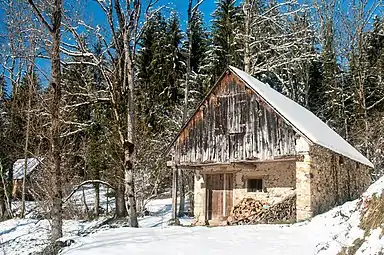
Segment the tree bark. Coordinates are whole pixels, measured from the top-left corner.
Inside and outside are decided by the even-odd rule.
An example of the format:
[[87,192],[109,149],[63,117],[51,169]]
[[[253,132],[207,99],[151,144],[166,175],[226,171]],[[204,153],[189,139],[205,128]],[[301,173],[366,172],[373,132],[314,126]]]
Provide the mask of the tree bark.
[[24,176],[22,184],[22,197],[21,216],[19,217],[24,218],[25,216],[25,207],[26,179],[27,175],[28,159],[28,150],[29,142],[30,126],[31,108],[31,104],[33,89],[34,81],[33,77],[34,73],[32,67],[30,67],[30,72],[28,72],[29,80],[28,100],[27,113],[26,134],[24,149]]
[[51,151],[53,158],[53,167],[52,175],[54,183],[53,184],[53,197],[52,220],[52,226],[51,241],[53,242],[62,237],[62,196],[63,198],[62,189],[61,155],[60,132],[60,114],[59,107],[61,99],[61,74],[60,49],[61,31],[60,33],[62,14],[62,0],[54,0],[54,8],[52,14],[52,45],[51,54],[52,68],[51,88],[53,96],[50,107],[51,115]]
[[128,75],[128,101],[128,117],[127,128],[128,132],[127,137],[128,139],[125,150],[125,159],[124,161],[126,193],[128,199],[129,211],[129,219],[130,227],[138,227],[136,198],[135,193],[134,182],[133,159],[134,155],[135,125],[134,98],[134,89],[133,68],[130,56],[126,52],[126,59]]
[[[95,183],[94,185],[95,193],[95,216],[98,217],[100,213],[100,209],[99,211],[100,205],[100,185],[99,183]],[[99,177],[95,177],[98,179],[99,179]]]
[[53,199],[53,208],[52,237],[52,241],[62,237],[62,180],[61,166],[60,137],[60,131],[59,106],[61,95],[61,91],[60,84],[61,80],[59,46],[60,34],[58,31],[54,38],[53,42],[52,77],[52,81],[51,86],[53,90],[54,97],[51,106],[51,119],[52,123],[51,132],[51,149],[53,157],[53,177],[54,183],[53,188],[54,192]]
[[[128,201],[128,210],[130,227],[138,227],[136,196],[135,191],[133,159],[134,159],[135,130],[136,126],[135,119],[134,88],[135,90],[134,75],[134,68],[133,64],[135,51],[136,30],[139,20],[141,1],[136,0],[131,8],[130,4],[127,7],[131,13],[130,17],[125,17],[125,24],[119,16],[119,24],[123,29],[123,36],[124,68],[123,72],[124,76],[122,77],[124,86],[123,87],[123,93],[127,93],[128,104],[126,104],[127,108],[127,139],[123,141],[124,151],[124,163],[125,187],[126,197]],[[133,40],[133,47],[131,47],[131,43]],[[118,15],[122,12],[119,10]]]
[[0,197],[1,201],[1,207],[0,209],[2,214],[2,218],[12,217],[11,202],[8,194],[6,182],[4,177],[3,166],[0,160],[0,173],[2,185],[2,187],[0,187],[0,195],[2,195],[5,197]]
[[51,70],[50,93],[52,97],[49,107],[51,118],[50,143],[51,143],[51,155],[53,162],[51,167],[52,183],[52,206],[51,215],[52,219],[51,242],[53,243],[58,239],[62,237],[62,198],[63,194],[62,189],[61,155],[60,124],[60,112],[59,110],[61,98],[61,73],[60,50],[61,37],[62,5],[62,0],[53,0],[52,10],[50,14],[51,24],[48,23],[44,16],[32,0],[27,0],[30,6],[42,25],[47,29],[51,36],[52,44],[50,51],[51,66]]
[[122,218],[126,216],[127,215],[127,211],[126,206],[124,194],[125,194],[125,190],[123,181],[121,177],[118,177],[117,183],[115,193],[115,199],[116,213],[116,217],[118,218]]

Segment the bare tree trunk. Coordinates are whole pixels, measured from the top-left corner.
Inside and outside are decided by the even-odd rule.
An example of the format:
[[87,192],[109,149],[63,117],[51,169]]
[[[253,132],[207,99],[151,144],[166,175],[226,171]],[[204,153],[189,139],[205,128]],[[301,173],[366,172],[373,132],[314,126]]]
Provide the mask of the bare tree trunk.
[[[100,205],[100,185],[101,184],[98,183],[94,184],[95,194],[95,214],[97,218],[100,214],[100,209],[99,211]],[[99,177],[95,177],[98,179],[99,179]]]
[[48,23],[44,16],[32,0],[27,1],[42,24],[50,33],[52,41],[52,45],[50,50],[51,66],[51,75],[50,88],[53,99],[52,99],[49,107],[51,116],[51,132],[50,136],[51,150],[51,154],[53,161],[52,172],[51,170],[53,184],[52,187],[53,192],[52,199],[52,211],[51,209],[52,221],[51,240],[53,244],[58,239],[62,237],[62,187],[61,156],[60,133],[60,113],[59,109],[61,98],[61,71],[60,52],[61,32],[62,10],[62,0],[53,0],[52,10],[50,14],[51,24]]
[[62,237],[62,183],[61,160],[60,131],[60,124],[59,107],[61,99],[61,74],[60,51],[60,42],[61,36],[60,32],[62,13],[62,4],[61,0],[55,0],[54,9],[52,16],[52,43],[53,43],[51,51],[52,67],[52,74],[51,89],[53,89],[53,99],[50,107],[51,109],[51,119],[52,123],[51,130],[51,147],[53,158],[54,166],[53,170],[54,190],[52,217],[53,215],[52,224],[52,231],[51,240],[54,241]]
[[186,121],[188,112],[188,107],[189,87],[189,83],[191,68],[191,64],[192,44],[193,37],[192,34],[192,0],[189,0],[188,9],[188,47],[187,66],[186,79],[185,83],[184,100],[183,122],[182,125]]
[[11,202],[8,194],[6,182],[4,177],[3,166],[1,160],[0,161],[0,171],[1,181],[3,185],[2,190],[0,190],[4,196],[5,197],[0,197],[1,201],[1,208],[2,218],[12,217]]
[[[188,47],[187,68],[185,86],[184,103],[184,107],[182,125],[187,121],[188,113],[188,108],[189,88],[189,82],[191,69],[191,65],[192,43],[193,38],[192,29],[192,21],[193,17],[192,8],[192,0],[189,0],[188,7]],[[178,184],[180,200],[179,205],[179,211],[178,215],[180,218],[183,214],[185,210],[185,192],[183,180],[183,173],[180,168],[179,170],[178,168],[178,174],[177,176],[178,180],[175,180],[180,183]]]
[[24,218],[25,216],[25,204],[26,182],[28,163],[28,150],[29,142],[30,128],[31,108],[31,103],[33,91],[34,81],[34,71],[32,67],[33,66],[30,66],[30,70],[28,73],[29,81],[28,100],[27,113],[26,134],[24,149],[24,176],[22,184],[22,197],[21,216],[19,217]]
[[129,217],[130,227],[138,227],[137,213],[135,192],[134,185],[133,162],[134,151],[135,127],[134,97],[134,87],[133,68],[130,55],[129,54],[129,49],[126,49],[126,60],[128,76],[128,101],[128,119],[127,128],[128,132],[127,136],[128,138],[127,145],[125,149],[125,160],[124,165],[125,173],[126,191],[128,200],[129,208]]
[[6,208],[5,199],[4,191],[3,187],[0,187],[0,220],[2,220],[6,218],[6,210],[7,212]]
[[[135,53],[137,37],[137,30],[141,8],[141,0],[132,1],[133,5],[127,3],[127,12],[132,14],[125,17],[125,23],[121,10],[117,11],[120,27],[123,28],[123,48],[124,56],[123,54],[124,61],[123,78],[123,93],[127,93],[127,97],[128,101],[127,106],[127,139],[123,141],[124,153],[124,160],[123,165],[125,180],[125,187],[126,197],[128,201],[128,210],[130,227],[138,227],[136,198],[134,176],[134,168],[133,164],[134,160],[135,128],[136,128],[135,117],[134,88],[135,90],[134,73],[134,68],[133,64]],[[117,0],[118,8],[121,8]]]
[[109,205],[109,187],[107,187],[106,192],[106,215],[108,215]]
[[[194,16],[199,6],[204,0],[197,1],[199,2],[193,7],[193,0],[189,0],[188,5],[188,50],[187,63],[187,67],[184,96],[184,105],[182,125],[186,122],[188,117],[188,109],[189,87],[189,82],[191,70],[191,59],[192,51],[193,37],[192,24]],[[179,169],[176,177],[180,183],[178,184],[180,196],[179,211],[179,216],[183,216],[185,209],[185,189],[183,172]]]
[[86,201],[84,186],[82,187],[83,203],[85,208],[86,216],[87,214],[87,219],[89,219],[89,208]]
[[116,217],[118,218],[122,218],[126,216],[127,215],[127,211],[124,194],[125,194],[125,190],[124,186],[123,177],[120,177],[119,175],[117,182],[115,193],[115,199],[116,213]]

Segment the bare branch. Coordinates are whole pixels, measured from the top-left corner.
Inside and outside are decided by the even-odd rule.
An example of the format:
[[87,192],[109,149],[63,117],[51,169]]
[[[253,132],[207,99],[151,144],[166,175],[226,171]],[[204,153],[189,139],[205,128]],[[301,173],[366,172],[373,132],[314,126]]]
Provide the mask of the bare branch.
[[34,0],[28,0],[28,2],[31,6],[34,12],[43,25],[44,25],[51,34],[54,32],[53,28],[51,27],[44,17],[41,12],[37,7],[33,1]]
[[113,189],[115,189],[112,185],[105,181],[99,180],[88,180],[86,181],[85,181],[76,186],[75,187],[69,195],[64,199],[63,198],[63,203],[66,203],[73,195],[77,191],[83,186],[87,184],[92,184],[96,183],[103,184]]

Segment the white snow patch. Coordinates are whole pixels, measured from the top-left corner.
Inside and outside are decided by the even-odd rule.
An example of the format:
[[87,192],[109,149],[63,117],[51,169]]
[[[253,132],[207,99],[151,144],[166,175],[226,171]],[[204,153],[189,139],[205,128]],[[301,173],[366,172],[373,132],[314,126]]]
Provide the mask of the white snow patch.
[[[346,203],[308,221],[289,225],[266,225],[223,227],[172,227],[167,224],[171,216],[171,199],[161,199],[150,201],[146,206],[151,215],[139,219],[140,228],[134,229],[124,227],[111,229],[103,228],[83,237],[84,230],[97,226],[98,222],[64,221],[64,239],[70,238],[76,241],[73,245],[64,249],[61,254],[71,255],[84,254],[101,255],[110,254],[167,254],[194,254],[234,254],[247,253],[254,251],[260,254],[309,254],[332,255],[336,254],[344,247],[352,246],[357,237],[365,240],[356,254],[379,254],[384,251],[384,241],[381,228],[373,230],[365,237],[363,230],[359,228],[361,215],[364,211],[364,202],[375,194],[381,194],[384,188],[384,177],[382,177],[365,192],[362,198]],[[40,221],[28,219],[22,220],[16,219],[0,223],[0,254],[28,254],[32,252],[41,250],[47,242],[49,225],[47,220]],[[191,223],[191,219],[181,219],[182,223],[187,225]]]
[[366,240],[360,248],[356,253],[356,255],[379,254],[384,252],[384,238],[382,235],[382,230],[383,229],[380,228],[373,230],[370,234],[365,240]]
[[[25,164],[25,159],[18,159],[13,165],[13,179],[15,180],[24,178]],[[43,159],[41,158],[27,158],[27,167],[26,172],[27,176],[38,166]]]

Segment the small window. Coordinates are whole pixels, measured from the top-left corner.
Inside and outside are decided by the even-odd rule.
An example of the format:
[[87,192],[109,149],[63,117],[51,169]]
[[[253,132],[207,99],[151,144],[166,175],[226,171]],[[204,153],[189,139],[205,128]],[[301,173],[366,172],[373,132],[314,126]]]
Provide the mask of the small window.
[[261,179],[248,179],[247,182],[247,191],[250,192],[262,192],[263,190],[263,180]]

